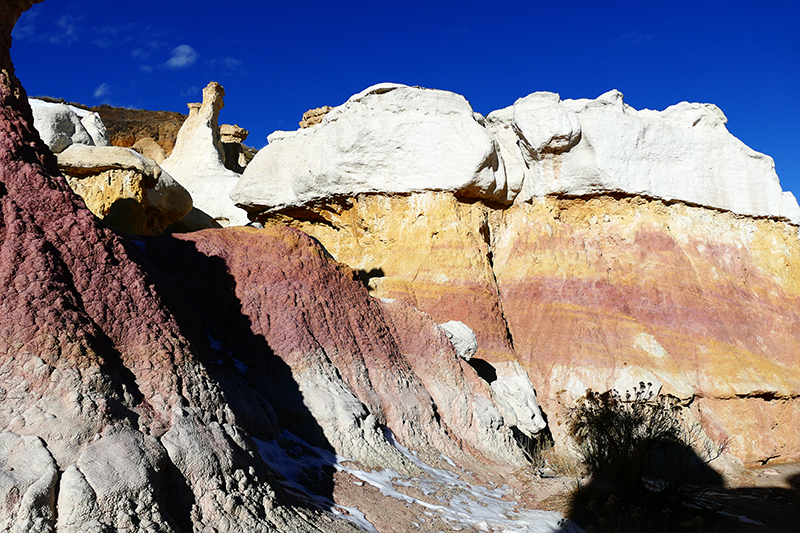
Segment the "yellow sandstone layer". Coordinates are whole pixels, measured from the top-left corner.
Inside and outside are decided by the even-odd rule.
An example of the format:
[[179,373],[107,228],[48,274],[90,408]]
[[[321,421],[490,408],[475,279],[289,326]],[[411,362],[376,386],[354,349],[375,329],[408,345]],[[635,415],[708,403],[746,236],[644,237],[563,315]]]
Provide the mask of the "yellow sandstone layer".
[[374,296],[400,299],[429,313],[439,323],[458,319],[475,330],[481,347],[476,357],[492,362],[516,358],[525,366],[546,410],[556,414],[560,402],[569,402],[588,388],[607,391],[620,379],[664,384],[662,389],[689,402],[709,435],[717,441],[729,439],[729,453],[746,462],[800,459],[798,396],[800,392],[800,245],[796,227],[778,221],[737,216],[726,212],[635,197],[631,198],[543,199],[502,209],[475,203],[464,203],[447,193],[424,193],[405,196],[365,196],[278,216],[317,238],[338,260],[361,272]]

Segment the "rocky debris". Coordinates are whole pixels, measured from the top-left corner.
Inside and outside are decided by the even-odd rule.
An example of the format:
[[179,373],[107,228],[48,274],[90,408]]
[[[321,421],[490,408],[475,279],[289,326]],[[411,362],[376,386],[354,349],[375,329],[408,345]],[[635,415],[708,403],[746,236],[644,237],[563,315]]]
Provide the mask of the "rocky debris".
[[[131,148],[142,139],[149,138],[153,139],[168,155],[174,148],[177,135],[187,115],[175,112],[165,111],[153,111],[123,108],[101,105],[90,109],[101,117],[103,123],[107,129],[111,145]],[[149,155],[154,159],[159,160]]]
[[401,196],[367,195],[274,214],[266,218],[299,228],[319,240],[336,259],[367,275],[372,296],[405,302],[429,313],[436,322],[461,321],[476,333],[479,348],[469,362],[484,361],[499,369],[504,362],[518,361],[527,372],[539,402],[555,423],[551,427],[558,447],[565,443],[559,422],[561,409],[587,390],[630,390],[641,383],[678,397],[716,443],[729,438],[728,454],[750,465],[776,457],[785,462],[799,459],[797,432],[800,387],[800,317],[797,312],[800,295],[800,247],[795,226],[777,220],[748,218],[714,210],[636,197],[545,198],[504,208],[479,202],[461,202],[451,193],[421,193]]
[[320,123],[325,115],[334,108],[330,106],[324,106],[317,108],[308,110],[303,115],[302,119],[299,123],[300,128],[308,128],[316,125]]
[[269,136],[269,143],[254,159],[231,194],[234,201],[254,215],[359,194],[404,194],[428,191],[450,192],[461,198],[472,198],[502,204],[529,202],[548,195],[581,196],[611,193],[685,202],[752,216],[778,218],[800,225],[800,208],[791,192],[782,192],[771,158],[751,150],[727,131],[725,115],[714,105],[681,103],[662,111],[636,110],[623,103],[622,94],[612,90],[594,100],[563,100],[555,93],[537,92],[519,100],[510,107],[493,112],[485,118],[474,112],[465,98],[450,92],[380,83],[350,98],[347,102],[327,112],[316,127],[289,132],[276,132]]
[[249,134],[247,130],[236,125],[224,124],[220,126],[220,138],[222,145],[225,165],[228,169],[240,174],[243,172],[249,161],[245,146],[242,144]]
[[[245,211],[235,206],[228,195],[241,175],[225,167],[223,150],[218,123],[218,115],[223,106],[224,89],[217,83],[212,81],[203,91],[203,102],[188,104],[190,113],[177,136],[175,147],[171,155],[160,165],[190,192],[196,209],[202,212],[222,226],[243,225],[249,222]],[[202,217],[194,217],[198,220]]]
[[118,147],[97,147],[74,144],[58,155],[58,166],[72,189],[84,199],[86,206],[110,228],[118,231],[140,235],[154,235],[163,233],[167,227],[183,218],[192,208],[192,199],[188,192],[154,161],[129,149]]
[[146,157],[150,158],[160,165],[168,156],[164,149],[151,137],[145,137],[138,140],[132,147],[132,149]]

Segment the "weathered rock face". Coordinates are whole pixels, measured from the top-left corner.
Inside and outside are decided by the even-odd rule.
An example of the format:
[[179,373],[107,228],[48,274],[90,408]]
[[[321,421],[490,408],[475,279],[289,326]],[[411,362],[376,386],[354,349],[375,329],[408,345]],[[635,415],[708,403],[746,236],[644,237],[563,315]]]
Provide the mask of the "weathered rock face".
[[168,156],[165,150],[151,137],[144,137],[133,144],[132,149],[146,157],[152,159],[160,165]]
[[[155,111],[121,108],[105,105],[89,108],[99,115],[107,130],[111,145],[131,148],[142,139],[151,138],[168,154],[172,152],[179,131],[187,116],[181,113],[165,111]],[[158,161],[155,157],[145,154],[154,159]]]
[[82,122],[75,109],[63,104],[49,104],[36,100],[31,101],[34,119],[34,125],[43,140],[54,153],[60,153],[69,146],[73,144],[95,145],[94,140]]
[[327,113],[317,126],[292,132],[276,132],[268,137],[269,143],[249,164],[241,180],[230,194],[234,202],[251,212],[304,205],[323,198],[368,193],[402,193],[430,190],[458,191],[463,196],[506,201],[505,183],[497,180],[498,156],[493,137],[477,120],[468,102],[461,96],[445,91],[416,89],[394,84],[382,84],[370,88],[352,97],[344,104]]
[[239,174],[243,172],[248,163],[247,155],[243,143],[250,133],[247,130],[236,125],[224,124],[220,126],[220,138],[222,145],[222,150],[225,167]]
[[610,91],[594,100],[561,100],[555,93],[537,92],[519,100],[511,107],[491,113],[486,118],[487,128],[506,140],[501,143],[508,181],[524,183],[516,201],[529,201],[534,197],[554,194],[574,196],[602,193],[619,193],[687,202],[748,215],[776,217],[800,223],[800,209],[791,193],[782,191],[770,157],[752,150],[725,130],[726,118],[720,109],[713,105],[682,102],[663,111],[636,110],[624,104],[621,92]]
[[[308,493],[293,497],[282,488],[280,475],[263,460],[262,450],[290,442],[285,450],[302,466],[295,433],[320,449],[320,459],[339,453],[370,468],[395,468],[391,475],[423,475],[422,457],[444,467],[452,458],[479,475],[493,471],[492,459],[507,467],[524,464],[526,457],[513,428],[535,436],[541,429],[529,386],[496,390],[459,356],[442,329],[427,314],[401,303],[372,299],[350,270],[338,263],[313,239],[291,228],[239,228],[126,240],[100,224],[57,172],[57,160],[37,135],[24,91],[15,78],[7,48],[13,23],[31,3],[11,0],[0,11],[0,123],[0,453],[0,525],[4,530],[40,532],[130,531],[356,531],[358,527],[333,515],[332,462],[306,470],[313,483]],[[418,457],[402,450],[384,426],[402,443],[419,449]],[[501,410],[514,414],[513,426],[504,420]],[[515,372],[497,368],[501,377]]]
[[155,235],[163,233],[168,226],[182,219],[192,209],[192,199],[188,192],[180,185],[154,161],[126,148],[114,147],[98,147],[74,144],[58,155],[58,166],[65,176],[71,188],[84,199],[88,208],[113,230],[141,235]]
[[[215,221],[222,226],[243,225],[249,222],[245,211],[235,206],[227,196],[240,176],[235,172],[225,167],[224,154],[219,132],[218,119],[219,112],[223,106],[224,89],[217,83],[212,81],[203,91],[203,104],[189,104],[190,113],[178,134],[175,147],[170,156],[160,165],[190,192],[195,208]],[[194,216],[198,220],[202,217]]]
[[300,128],[308,128],[320,123],[322,119],[327,113],[334,108],[330,106],[322,106],[322,107],[311,109],[305,112],[302,119],[299,123]]
[[400,299],[429,313],[437,321],[460,320],[476,332],[479,347],[474,357],[499,367],[504,361],[518,360],[527,371],[543,405],[557,423],[560,406],[583,394],[586,388],[604,390],[646,382],[689,403],[709,435],[718,440],[730,439],[729,453],[750,464],[769,459],[796,460],[800,455],[797,412],[800,393],[800,317],[797,312],[800,293],[800,247],[796,227],[779,221],[741,217],[729,213],[639,198],[543,199],[504,208],[461,202],[446,192],[389,197],[375,194],[270,216],[274,220],[293,225],[316,237],[335,257],[359,271],[373,296]]
[[715,105],[682,103],[660,112],[633,109],[623,103],[621,93],[613,90],[593,100],[561,100],[556,93],[535,93],[517,101],[513,106],[489,114],[486,118],[474,113],[465,98],[453,93],[383,83],[367,89],[327,113],[316,127],[271,134],[268,146],[261,150],[231,194],[236,204],[254,213],[307,205],[317,201],[360,194],[403,194],[427,191],[448,191],[460,198],[470,198],[503,204],[526,202],[547,195],[579,196],[604,193],[623,194],[682,201],[747,215],[772,217],[800,223],[800,208],[792,194],[781,190],[772,159],[748,148],[725,129],[726,118]]

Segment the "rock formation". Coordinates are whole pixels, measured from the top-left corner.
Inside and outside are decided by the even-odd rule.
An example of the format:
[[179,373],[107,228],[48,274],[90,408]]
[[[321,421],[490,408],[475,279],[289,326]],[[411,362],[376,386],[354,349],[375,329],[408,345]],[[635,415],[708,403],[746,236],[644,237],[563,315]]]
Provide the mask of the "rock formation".
[[72,144],[81,144],[93,146],[110,146],[107,132],[99,116],[95,113],[64,104],[50,103],[31,98],[30,103],[33,111],[34,125],[43,140],[54,153],[60,153]]
[[224,124],[220,126],[220,138],[222,145],[225,167],[239,174],[243,172],[248,163],[247,157],[243,143],[249,134],[247,130],[236,125]]
[[168,156],[165,150],[151,137],[145,137],[138,140],[131,148],[142,155],[151,159],[160,165]]
[[188,192],[154,161],[129,149],[117,147],[101,147],[73,144],[57,156],[59,169],[65,176],[71,188],[84,199],[87,207],[109,227],[116,231],[141,235],[155,235],[163,233],[167,227],[183,218],[192,209],[192,199]]
[[328,113],[317,127],[275,135],[249,166],[231,196],[257,219],[292,225],[317,238],[333,256],[357,270],[373,296],[403,301],[430,314],[436,322],[461,321],[475,332],[479,346],[472,359],[495,366],[517,361],[525,370],[551,420],[559,444],[559,411],[587,390],[627,389],[641,381],[653,389],[677,396],[714,441],[729,440],[728,454],[748,464],[800,459],[797,428],[800,423],[800,337],[797,205],[790,193],[782,193],[770,158],[753,152],[724,130],[724,117],[714,105],[680,104],[662,112],[632,110],[615,91],[592,101],[560,101],[556,95],[538,92],[484,118],[472,114],[466,101],[454,94],[384,84],[364,91]]
[[308,110],[303,115],[302,119],[299,123],[300,128],[308,128],[320,123],[326,114],[334,108],[330,106],[323,106],[318,108]]
[[[131,148],[142,139],[151,138],[168,154],[172,152],[179,131],[187,116],[181,113],[166,111],[153,111],[114,107],[106,105],[89,108],[99,115],[107,129],[111,145]],[[144,154],[154,159],[159,160],[151,155]]]
[[[474,525],[465,514],[447,515],[446,499],[457,500],[485,475],[501,483],[498,472],[525,463],[524,442],[514,430],[535,435],[541,430],[540,415],[526,383],[495,389],[457,353],[444,331],[426,314],[403,303],[372,299],[352,271],[335,261],[315,240],[292,228],[228,228],[178,236],[123,238],[99,223],[58,173],[57,161],[33,128],[33,116],[8,54],[12,26],[33,0],[9,0],[0,5],[0,342],[0,528],[11,531],[52,532],[108,531],[356,531],[362,529],[342,516],[369,527],[366,515],[386,519],[391,496],[377,494],[354,476],[380,475],[387,490],[395,477],[408,487],[439,472],[447,491],[437,498],[436,516],[422,530],[460,530]],[[341,478],[347,483],[346,495],[371,494],[349,510],[336,505]],[[555,514],[529,512],[553,531],[559,530]],[[468,493],[478,498],[496,498],[504,489],[479,488]],[[287,477],[287,464],[302,472],[300,481]],[[397,495],[406,517],[410,497]],[[505,514],[516,517],[525,510],[514,504]],[[512,426],[502,417],[503,410],[516,416]],[[431,508],[430,502],[414,511],[420,517]],[[498,367],[497,376],[515,375]]]
[[[189,220],[185,221],[186,230],[200,229],[208,226],[202,221],[211,218],[220,226],[243,225],[249,222],[245,211],[235,206],[228,197],[228,192],[233,188],[240,176],[224,166],[224,154],[219,132],[218,119],[219,112],[224,105],[223,101],[224,91],[218,83],[212,81],[203,91],[203,102],[189,104],[190,113],[178,134],[174,150],[161,166],[191,193],[195,209],[189,215]],[[199,221],[200,227],[194,227],[193,221]]]
[[328,112],[317,127],[290,132],[276,132],[269,136],[269,145],[256,157],[231,195],[237,204],[254,213],[307,205],[320,199],[361,194],[400,194],[428,191],[448,191],[458,196],[505,204],[525,202],[547,195],[578,196],[604,193],[634,195],[706,206],[745,215],[774,217],[800,224],[800,208],[792,194],[781,190],[772,159],[751,150],[725,130],[726,118],[715,105],[682,103],[660,112],[647,110],[637,111],[623,103],[621,92],[611,91],[594,100],[561,100],[556,93],[535,93],[517,101],[513,106],[489,114],[486,118],[475,113],[464,98],[451,92],[408,87],[396,84],[379,84],[354,95],[344,104]]

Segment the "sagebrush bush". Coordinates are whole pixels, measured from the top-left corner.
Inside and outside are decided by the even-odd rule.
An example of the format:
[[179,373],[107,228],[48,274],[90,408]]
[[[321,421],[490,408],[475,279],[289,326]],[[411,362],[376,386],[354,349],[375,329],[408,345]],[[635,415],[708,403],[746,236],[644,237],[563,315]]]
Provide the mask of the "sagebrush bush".
[[680,415],[681,408],[676,398],[666,395],[653,397],[643,382],[634,395],[623,398],[615,391],[600,393],[588,391],[575,407],[568,411],[568,430],[575,442],[582,458],[593,474],[604,480],[626,499],[649,492],[668,492],[676,494],[691,488],[693,484],[707,482],[719,476],[707,465],[722,452],[723,446],[712,446],[697,427],[686,427]]

